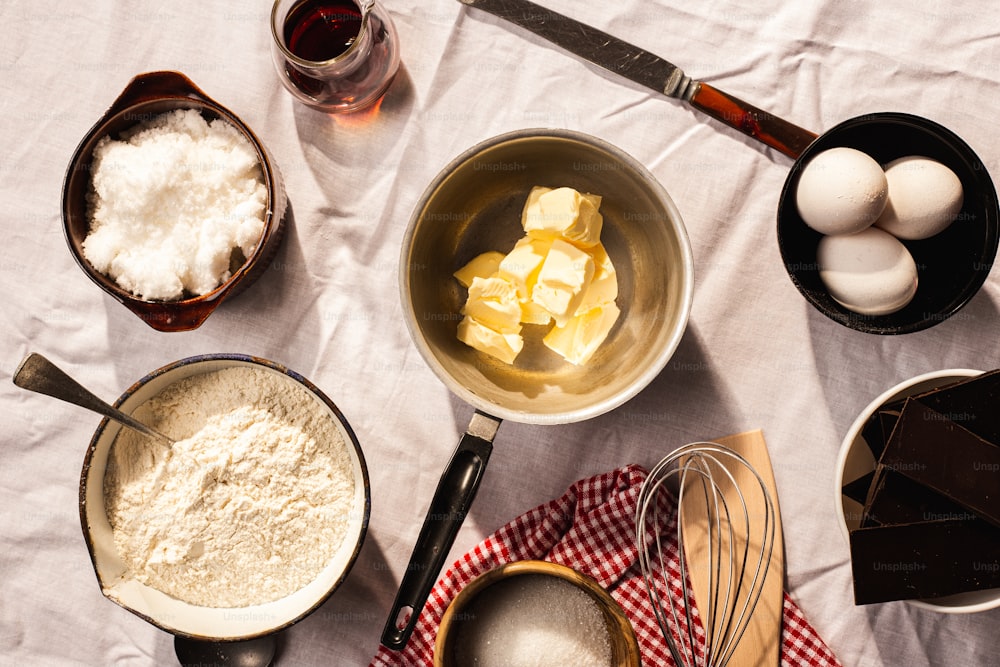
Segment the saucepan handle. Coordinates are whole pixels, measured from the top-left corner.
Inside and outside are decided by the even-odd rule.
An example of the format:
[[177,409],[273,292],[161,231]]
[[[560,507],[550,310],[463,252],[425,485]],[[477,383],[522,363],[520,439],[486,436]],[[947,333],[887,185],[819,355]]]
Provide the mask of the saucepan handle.
[[492,450],[492,442],[500,423],[499,419],[477,411],[440,479],[430,505],[382,635],[381,643],[390,649],[399,650],[404,648],[415,626],[421,611],[445,563],[447,556],[477,492]]

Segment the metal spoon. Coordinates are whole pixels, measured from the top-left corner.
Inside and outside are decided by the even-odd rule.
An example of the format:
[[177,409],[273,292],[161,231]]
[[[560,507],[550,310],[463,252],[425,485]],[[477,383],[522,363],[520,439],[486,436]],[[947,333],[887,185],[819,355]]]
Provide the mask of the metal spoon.
[[43,356],[32,352],[21,363],[13,375],[13,382],[17,386],[53,397],[91,410],[140,432],[168,446],[172,446],[175,442],[168,437],[111,406],[93,394]]
[[[111,406],[93,394],[42,355],[32,352],[23,360],[14,373],[13,382],[17,386],[62,400],[91,410],[140,432],[168,446],[175,444],[172,439]],[[266,667],[272,663],[276,649],[275,635],[267,635],[250,640],[231,642],[215,642],[175,636],[175,654],[182,665],[214,665],[238,667]]]
[[272,663],[276,649],[275,635],[266,635],[251,640],[231,642],[215,642],[198,640],[175,635],[174,641],[175,653],[181,665],[217,665],[221,667],[266,667]]

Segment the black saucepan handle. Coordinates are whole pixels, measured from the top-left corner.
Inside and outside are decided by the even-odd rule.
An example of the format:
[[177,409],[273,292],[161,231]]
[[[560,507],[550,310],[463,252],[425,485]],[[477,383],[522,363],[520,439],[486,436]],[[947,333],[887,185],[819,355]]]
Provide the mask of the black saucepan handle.
[[477,411],[441,477],[430,505],[382,635],[381,643],[392,650],[402,650],[407,643],[422,609],[445,563],[447,556],[477,492],[492,450],[492,440],[500,423],[499,419]]

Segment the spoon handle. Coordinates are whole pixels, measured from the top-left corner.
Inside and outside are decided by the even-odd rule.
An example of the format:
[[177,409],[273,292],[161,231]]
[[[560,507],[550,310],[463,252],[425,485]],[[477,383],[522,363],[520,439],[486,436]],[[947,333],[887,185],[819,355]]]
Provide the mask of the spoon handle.
[[128,415],[116,409],[93,394],[39,353],[31,353],[21,363],[15,372],[13,378],[14,384],[22,388],[53,397],[91,410],[140,432],[169,446],[174,443],[171,439]]

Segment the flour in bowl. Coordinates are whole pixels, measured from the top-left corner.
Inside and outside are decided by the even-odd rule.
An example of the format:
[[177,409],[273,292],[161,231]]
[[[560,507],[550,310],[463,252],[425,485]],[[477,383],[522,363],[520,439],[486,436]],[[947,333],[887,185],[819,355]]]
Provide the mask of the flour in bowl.
[[257,151],[235,126],[222,119],[206,121],[196,109],[179,109],[155,117],[137,125],[118,140],[103,136],[94,149],[89,204],[90,229],[82,247],[84,257],[98,271],[112,278],[123,289],[143,299],[169,301],[210,292],[229,279],[234,264],[240,264],[253,253],[263,232],[267,195]]
[[134,411],[137,417],[178,440],[170,449],[123,428],[112,447],[105,479],[106,510],[120,557],[136,579],[167,594],[193,604],[212,607],[243,607],[277,600],[307,585],[329,562],[343,542],[354,507],[355,480],[348,446],[329,412],[299,384],[268,369],[239,366],[193,376],[168,387]]

